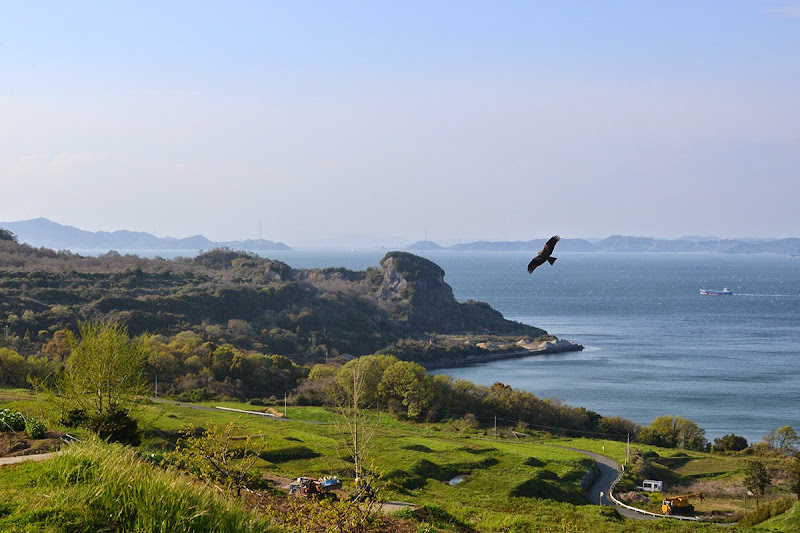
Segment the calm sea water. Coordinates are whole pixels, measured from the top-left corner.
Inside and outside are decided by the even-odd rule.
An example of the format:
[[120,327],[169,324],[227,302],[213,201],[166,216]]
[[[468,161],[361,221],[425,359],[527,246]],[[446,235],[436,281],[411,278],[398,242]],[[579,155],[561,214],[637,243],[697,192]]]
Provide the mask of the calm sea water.
[[[487,302],[509,319],[540,327],[555,335],[585,345],[585,351],[502,361],[435,371],[489,386],[498,381],[543,397],[557,397],[574,406],[582,406],[608,416],[615,414],[645,425],[660,415],[677,414],[695,421],[710,439],[732,432],[756,442],[770,430],[788,424],[800,432],[800,258],[772,255],[581,253],[559,253],[555,266],[543,265],[529,276],[525,269],[531,254],[511,252],[431,252],[422,255],[441,265],[458,301],[473,299]],[[377,265],[384,251],[331,252],[295,250],[264,254],[299,268],[341,266],[358,270]],[[723,289],[732,288],[734,296],[700,296],[699,288]]]

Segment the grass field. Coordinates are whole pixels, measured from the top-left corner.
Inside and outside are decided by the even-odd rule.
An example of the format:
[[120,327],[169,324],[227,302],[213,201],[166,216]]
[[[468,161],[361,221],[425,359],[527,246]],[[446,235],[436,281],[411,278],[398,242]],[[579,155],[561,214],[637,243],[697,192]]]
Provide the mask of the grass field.
[[[663,520],[648,522],[623,520],[588,502],[577,485],[593,463],[585,456],[556,446],[568,446],[603,454],[625,464],[626,443],[585,439],[492,438],[490,432],[460,431],[448,423],[432,425],[405,423],[383,414],[377,422],[368,460],[383,477],[383,498],[405,501],[422,507],[417,513],[405,512],[401,515],[418,522],[419,531],[613,531],[628,532],[661,531],[744,531],[749,529]],[[276,419],[213,409],[216,405],[252,411],[262,408],[231,402],[209,402],[192,406],[146,402],[139,412],[144,438],[139,452],[149,456],[171,450],[186,424],[205,428],[211,423],[222,426],[233,420],[248,424],[247,433],[261,433],[267,445],[256,466],[269,474],[285,477],[339,475],[352,490],[352,466],[342,446],[342,428],[336,424],[336,414],[321,408],[288,406],[286,419]],[[113,505],[112,493],[90,495],[80,493],[90,487],[65,488],[50,484],[47,490],[54,495],[49,504],[37,502],[30,480],[51,468],[65,468],[44,464],[0,468],[0,487],[13,487],[0,510],[0,530],[12,523],[22,531],[56,531],[30,513],[37,509],[46,515],[82,516],[96,524],[95,507],[106,510]],[[644,451],[654,451],[674,470],[674,474],[688,483],[718,483],[720,487],[730,486],[739,477],[746,458],[636,446]],[[32,413],[41,409],[25,391],[2,391],[0,405]],[[246,531],[252,524],[267,528],[267,524],[234,505],[226,512],[241,513],[235,531]],[[144,463],[118,476],[158,477],[160,469]],[[113,464],[112,455],[130,453],[120,448],[96,446],[94,452],[106,457],[97,464]],[[723,503],[736,499],[719,494],[703,504],[725,510]],[[777,531],[791,531],[794,523],[788,514],[783,522],[773,518]],[[143,486],[136,489],[145,500],[148,490],[171,491],[165,480],[163,486]],[[177,512],[168,508],[144,507],[158,513]],[[446,482],[459,475],[464,480],[453,486]],[[21,526],[26,523],[39,525],[28,530]],[[160,530],[153,523],[143,531]],[[190,511],[202,515],[207,511]]]

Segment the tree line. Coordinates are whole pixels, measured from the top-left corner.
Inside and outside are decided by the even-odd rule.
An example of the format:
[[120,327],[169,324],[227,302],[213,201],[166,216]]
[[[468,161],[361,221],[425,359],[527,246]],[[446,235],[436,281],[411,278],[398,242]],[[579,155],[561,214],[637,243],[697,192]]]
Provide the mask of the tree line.
[[[529,432],[540,431],[557,434],[632,441],[664,447],[725,453],[742,451],[750,447],[745,438],[732,433],[708,442],[705,431],[692,421],[677,415],[659,416],[646,427],[617,416],[604,416],[582,407],[574,407],[552,398],[542,399],[533,394],[498,382],[489,387],[443,375],[431,376],[420,364],[388,354],[377,354],[349,360],[340,356],[325,363],[301,365],[281,355],[241,349],[229,344],[218,345],[189,330],[172,336],[144,335],[130,338],[127,329],[115,323],[86,323],[81,323],[78,333],[61,329],[36,353],[26,357],[7,347],[0,347],[0,386],[23,387],[46,381],[63,384],[64,377],[79,367],[81,375],[96,373],[88,363],[123,352],[123,348],[133,343],[137,357],[128,357],[116,366],[136,366],[135,374],[142,384],[136,394],[167,396],[179,400],[234,399],[264,405],[288,399],[292,404],[336,407],[344,395],[352,394],[354,367],[358,368],[364,386],[358,400],[359,408],[380,410],[416,422],[451,422],[464,429],[497,427],[505,431]],[[800,440],[790,425],[772,431],[754,447],[790,454],[798,451]],[[110,395],[107,404],[122,404]],[[103,337],[105,341],[90,340]]]

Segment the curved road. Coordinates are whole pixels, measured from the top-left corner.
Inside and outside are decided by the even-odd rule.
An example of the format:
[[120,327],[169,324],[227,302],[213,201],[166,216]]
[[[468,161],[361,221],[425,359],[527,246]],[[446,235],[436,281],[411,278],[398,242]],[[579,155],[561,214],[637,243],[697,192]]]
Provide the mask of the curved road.
[[[609,495],[611,485],[617,478],[620,472],[621,468],[618,463],[607,457],[588,451],[575,448],[559,446],[561,448],[583,454],[595,460],[597,466],[600,472],[600,474],[588,490],[587,493],[591,503],[601,505],[614,505],[619,513],[623,516],[627,518],[639,520],[656,520],[657,517],[637,513],[615,504],[610,500]],[[602,493],[602,502],[600,495]]]

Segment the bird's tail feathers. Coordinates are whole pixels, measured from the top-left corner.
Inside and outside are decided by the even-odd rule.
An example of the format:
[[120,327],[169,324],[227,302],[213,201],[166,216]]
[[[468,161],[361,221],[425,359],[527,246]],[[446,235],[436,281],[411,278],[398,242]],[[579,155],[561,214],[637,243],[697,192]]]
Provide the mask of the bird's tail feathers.
[[557,259],[556,257],[548,257],[547,260],[550,264],[551,265],[553,265]]

